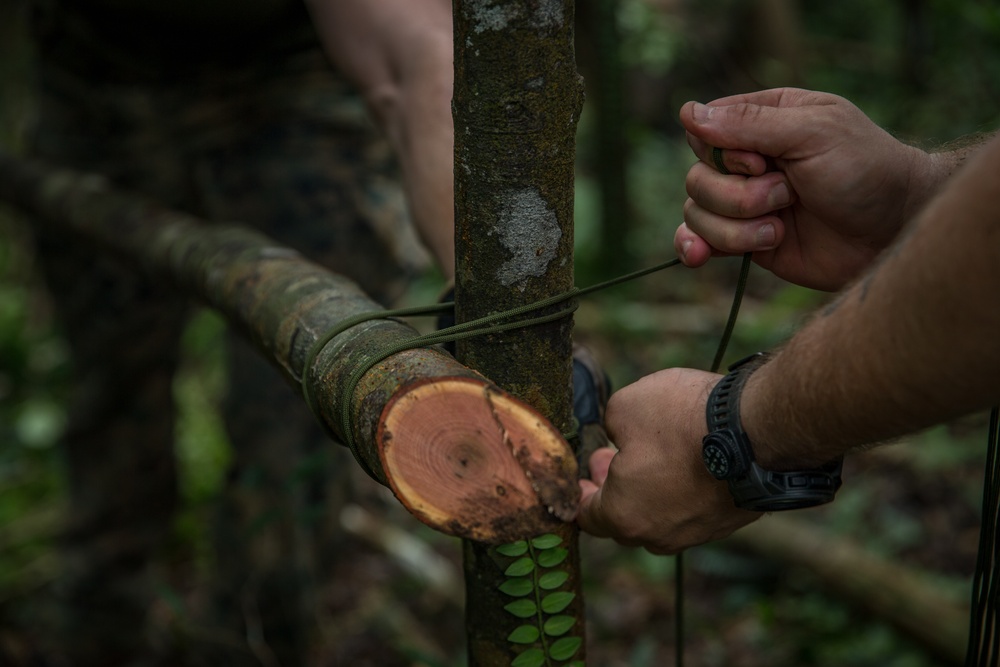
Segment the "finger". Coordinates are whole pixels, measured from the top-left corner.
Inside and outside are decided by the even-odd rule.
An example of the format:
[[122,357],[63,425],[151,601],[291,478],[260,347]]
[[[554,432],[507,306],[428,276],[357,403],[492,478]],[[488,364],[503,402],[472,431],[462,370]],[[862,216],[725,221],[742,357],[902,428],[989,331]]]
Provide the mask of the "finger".
[[[711,146],[718,146],[726,149],[735,148],[772,157],[796,157],[785,154],[793,149],[807,144],[807,140],[816,134],[816,103],[797,106],[775,106],[750,103],[739,103],[720,106],[688,102],[681,108],[680,119],[682,124],[689,133]],[[834,95],[818,98],[823,105],[835,104],[837,99]]]
[[781,172],[770,172],[761,176],[746,178],[733,178],[720,175],[716,170],[697,162],[688,172],[685,182],[686,189],[690,198],[702,208],[722,216],[733,218],[755,218],[791,205],[794,200],[794,192],[788,182],[786,175]]
[[762,106],[783,107],[820,103],[826,98],[833,97],[829,94],[800,88],[780,87],[745,93],[740,93],[716,99],[708,103],[713,106],[727,106],[737,104],[753,104]]
[[739,254],[772,250],[780,244],[784,235],[784,225],[776,215],[769,215],[748,219],[736,219],[718,215],[702,208],[689,198],[684,207],[685,224],[688,230],[708,244],[715,251],[730,254]]
[[704,265],[714,256],[725,254],[715,250],[703,239],[692,231],[685,222],[681,224],[675,232],[674,243],[675,250],[684,264],[691,268],[697,268]]
[[611,537],[613,533],[612,527],[603,512],[603,493],[602,488],[592,484],[587,484],[585,480],[581,480],[581,489],[582,493],[577,518],[577,522],[582,531],[598,537]]
[[613,449],[607,447],[596,450],[589,459],[590,479],[597,485],[603,485],[607,477],[611,463],[616,453]]
[[[719,149],[719,161],[716,160],[715,151],[717,147],[713,146],[693,135],[689,132],[687,136],[689,146],[701,162],[724,174],[727,170],[731,174],[737,174],[747,176],[760,176],[772,168],[767,158],[757,153],[730,148],[726,149]],[[725,169],[718,169],[720,160]]]

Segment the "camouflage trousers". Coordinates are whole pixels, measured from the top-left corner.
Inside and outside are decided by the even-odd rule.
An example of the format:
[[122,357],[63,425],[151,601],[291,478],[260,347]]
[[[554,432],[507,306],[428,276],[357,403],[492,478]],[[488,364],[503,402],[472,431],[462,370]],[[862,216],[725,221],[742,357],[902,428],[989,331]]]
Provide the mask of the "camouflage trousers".
[[[242,221],[360,283],[376,300],[389,304],[406,280],[426,266],[426,258],[406,220],[388,149],[369,127],[359,100],[335,76],[318,50],[244,67],[206,68],[194,79],[176,83],[98,84],[58,67],[41,63],[38,131],[33,142],[33,155],[53,163],[105,174],[117,185],[210,220]],[[178,500],[172,379],[178,363],[178,344],[190,307],[186,299],[94,252],[82,240],[39,231],[38,254],[71,353],[75,379],[69,426],[64,438],[71,509],[64,545],[66,569],[59,591],[66,614],[57,637],[71,665],[133,664],[147,653],[148,612],[153,581],[149,566],[168,541]],[[303,504],[325,502],[317,484],[304,491],[292,481],[304,457],[330,444],[299,398],[274,369],[238,338],[228,347],[229,391],[223,414],[235,457],[217,517],[214,613],[209,620],[241,641],[256,634],[277,665],[303,665],[312,571],[318,551],[292,517],[303,515]],[[261,664],[259,649],[237,646],[212,664]],[[325,464],[324,473],[354,464],[338,447],[335,462]]]

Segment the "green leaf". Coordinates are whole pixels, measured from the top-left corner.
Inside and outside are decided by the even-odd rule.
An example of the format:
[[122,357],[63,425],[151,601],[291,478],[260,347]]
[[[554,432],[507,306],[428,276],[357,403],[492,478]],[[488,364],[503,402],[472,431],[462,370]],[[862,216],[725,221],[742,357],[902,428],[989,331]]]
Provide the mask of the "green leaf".
[[525,644],[532,644],[539,638],[540,633],[537,627],[532,625],[521,625],[511,632],[507,639],[510,643]]
[[553,534],[546,534],[532,539],[531,543],[534,548],[541,550],[546,550],[560,545],[563,541],[560,536]]
[[511,663],[511,667],[541,667],[545,662],[545,655],[539,648],[529,648],[516,657]]
[[554,614],[563,611],[572,602],[575,597],[575,592],[560,591],[546,595],[541,601],[541,607],[543,611],[549,614]]
[[531,558],[525,557],[515,561],[505,570],[504,575],[508,577],[520,577],[530,573],[534,570],[535,565]]
[[549,648],[549,656],[556,660],[566,660],[573,656],[579,649],[582,643],[582,639],[578,637],[565,637],[554,642]]
[[564,548],[555,548],[541,552],[537,558],[538,564],[543,567],[553,567],[563,562],[568,555],[568,551]]
[[496,547],[496,552],[502,555],[510,557],[518,557],[524,555],[528,549],[527,541],[521,540],[516,542]]
[[552,616],[544,623],[544,631],[546,635],[555,637],[563,635],[575,624],[576,620],[574,617],[566,615]]
[[499,587],[500,591],[512,597],[522,597],[531,593],[534,588],[532,580],[528,578],[512,578],[504,581]]
[[544,590],[553,590],[563,585],[569,579],[569,573],[562,571],[554,571],[552,572],[548,572],[540,576],[538,580],[538,586]]
[[503,607],[509,613],[519,618],[528,618],[534,616],[537,612],[537,605],[533,600],[527,599],[522,599],[509,603]]
[[584,661],[575,661],[573,662],[569,663],[564,667],[585,667],[585,665]]

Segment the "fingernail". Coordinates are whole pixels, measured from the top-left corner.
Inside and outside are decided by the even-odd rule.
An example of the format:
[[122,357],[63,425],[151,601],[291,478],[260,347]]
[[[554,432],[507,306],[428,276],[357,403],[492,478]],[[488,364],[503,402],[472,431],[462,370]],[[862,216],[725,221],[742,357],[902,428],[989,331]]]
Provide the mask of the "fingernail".
[[686,259],[687,253],[693,242],[693,241],[689,239],[682,242],[681,247],[681,253],[682,259]]
[[780,183],[768,193],[767,201],[768,205],[773,209],[782,207],[788,205],[791,199],[788,187],[784,183]]
[[764,250],[771,249],[774,245],[776,238],[776,234],[774,226],[771,224],[763,224],[758,230],[756,234],[756,244],[758,250]]
[[712,114],[712,108],[706,105],[699,103],[695,103],[692,112],[694,120],[698,122],[705,122],[709,120]]

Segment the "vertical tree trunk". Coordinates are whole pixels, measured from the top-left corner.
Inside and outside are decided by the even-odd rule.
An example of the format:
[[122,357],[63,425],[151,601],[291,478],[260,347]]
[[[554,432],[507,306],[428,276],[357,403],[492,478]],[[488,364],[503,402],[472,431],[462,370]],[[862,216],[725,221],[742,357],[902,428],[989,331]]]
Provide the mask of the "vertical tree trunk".
[[[573,287],[573,205],[575,130],[582,104],[582,82],[575,68],[572,0],[456,0],[454,4],[455,64],[456,301],[458,322],[521,306]],[[496,548],[472,541],[464,542],[470,666],[584,664],[582,603],[576,526],[553,520],[550,529],[536,539]],[[457,346],[459,359],[534,407],[565,433],[571,428],[571,320],[567,318],[552,323],[464,341]]]

